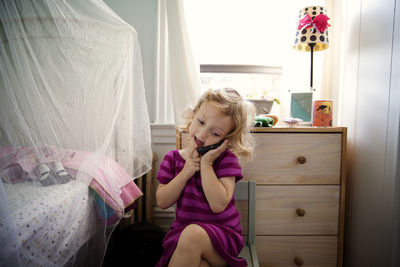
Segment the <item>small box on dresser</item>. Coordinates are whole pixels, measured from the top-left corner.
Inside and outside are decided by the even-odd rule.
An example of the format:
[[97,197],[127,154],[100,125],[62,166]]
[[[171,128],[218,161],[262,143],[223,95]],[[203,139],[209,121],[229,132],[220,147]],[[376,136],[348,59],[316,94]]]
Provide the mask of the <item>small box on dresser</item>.
[[[255,128],[251,131],[256,141],[253,160],[249,161],[241,160],[242,169],[245,180],[253,180],[257,181],[256,192],[256,245],[260,266],[313,266],[317,267],[342,266],[343,255],[345,193],[346,180],[345,175],[345,165],[347,129],[343,127],[315,128],[316,127],[302,128]],[[187,132],[178,130],[177,139],[177,148],[185,147],[187,140]],[[244,234],[247,230],[247,224],[242,223]]]

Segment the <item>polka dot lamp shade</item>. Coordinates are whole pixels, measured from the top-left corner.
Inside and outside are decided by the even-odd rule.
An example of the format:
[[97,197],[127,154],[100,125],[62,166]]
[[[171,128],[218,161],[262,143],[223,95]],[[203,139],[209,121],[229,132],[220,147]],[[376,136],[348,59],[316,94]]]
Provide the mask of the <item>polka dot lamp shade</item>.
[[327,12],[325,8],[321,6],[310,6],[304,8],[300,10],[299,15],[299,23],[293,48],[298,51],[311,52],[310,44],[315,44],[313,51],[319,51],[327,49],[329,47],[328,26],[331,26],[326,22],[330,19],[327,16]]

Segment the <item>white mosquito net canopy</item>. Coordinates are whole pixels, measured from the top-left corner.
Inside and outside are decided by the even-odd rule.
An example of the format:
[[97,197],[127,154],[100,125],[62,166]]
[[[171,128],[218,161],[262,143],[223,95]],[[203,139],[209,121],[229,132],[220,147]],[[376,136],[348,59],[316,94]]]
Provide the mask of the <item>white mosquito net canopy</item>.
[[135,200],[143,194],[133,181],[151,168],[151,148],[150,129],[143,82],[141,55],[136,31],[113,12],[103,1],[95,0],[1,0],[0,5],[0,232],[0,266],[79,266],[99,266],[103,259],[109,235],[124,213],[133,207]]

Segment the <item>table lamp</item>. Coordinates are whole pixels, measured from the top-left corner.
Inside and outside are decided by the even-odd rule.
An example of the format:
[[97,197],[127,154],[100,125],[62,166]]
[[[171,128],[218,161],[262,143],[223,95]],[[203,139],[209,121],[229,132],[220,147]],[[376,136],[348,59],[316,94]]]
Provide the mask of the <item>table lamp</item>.
[[327,12],[325,8],[321,6],[309,6],[300,10],[299,15],[299,22],[297,30],[294,44],[293,49],[304,52],[311,52],[311,60],[310,83],[310,88],[311,92],[314,91],[313,84],[313,51],[321,51],[326,49],[329,47],[328,28],[329,24],[328,23],[329,18],[327,16]]

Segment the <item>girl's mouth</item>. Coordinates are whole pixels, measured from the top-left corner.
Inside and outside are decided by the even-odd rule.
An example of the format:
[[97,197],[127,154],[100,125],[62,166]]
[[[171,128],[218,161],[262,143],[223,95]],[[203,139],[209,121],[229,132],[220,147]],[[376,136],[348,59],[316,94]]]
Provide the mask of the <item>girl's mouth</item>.
[[195,136],[194,137],[194,141],[198,149],[199,148],[204,146],[204,142],[203,142],[200,140]]

